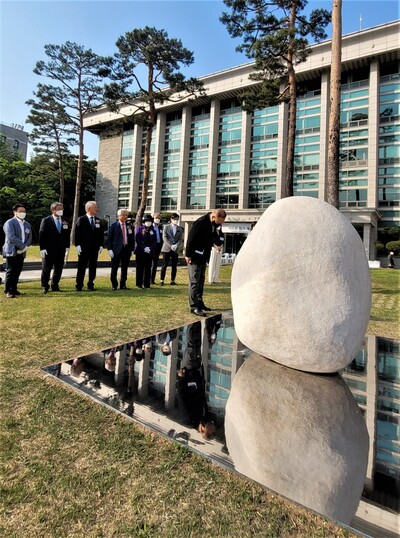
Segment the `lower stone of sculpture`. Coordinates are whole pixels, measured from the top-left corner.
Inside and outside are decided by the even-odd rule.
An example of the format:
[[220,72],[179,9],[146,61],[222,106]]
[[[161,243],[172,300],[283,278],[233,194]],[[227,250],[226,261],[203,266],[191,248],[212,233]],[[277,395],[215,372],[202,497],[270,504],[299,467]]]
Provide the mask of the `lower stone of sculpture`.
[[368,434],[364,419],[354,398],[340,374],[316,375],[294,370],[275,363],[253,352],[235,376],[226,409],[225,428],[227,446],[234,463],[236,470],[284,496],[333,519],[348,524],[356,511],[361,495],[366,473],[369,444]]

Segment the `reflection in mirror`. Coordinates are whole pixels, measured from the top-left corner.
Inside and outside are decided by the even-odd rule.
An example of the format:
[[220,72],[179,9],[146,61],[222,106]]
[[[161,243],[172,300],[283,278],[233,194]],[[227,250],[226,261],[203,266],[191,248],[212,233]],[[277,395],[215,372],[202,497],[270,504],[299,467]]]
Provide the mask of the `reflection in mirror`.
[[[133,335],[130,342],[43,368],[47,373],[104,405],[182,444],[222,466],[234,470],[235,466],[232,460],[235,449],[229,455],[225,435],[225,418],[227,403],[235,377],[240,374],[242,364],[250,359],[251,352],[238,339],[235,333],[232,315],[220,314],[191,324],[143,338]],[[400,394],[399,342],[367,335],[362,347],[352,363],[338,376],[314,376],[329,384],[329,379],[335,377],[339,392],[344,379],[352,394],[345,396],[350,402],[355,399],[366,423],[370,440],[366,474],[362,496],[356,515],[351,521],[351,526],[364,530],[381,526],[379,536],[395,535],[398,524],[400,481],[400,444],[399,440]],[[267,487],[307,505],[302,497],[296,495],[295,488],[282,491],[282,475],[278,474],[275,481],[268,482]],[[275,410],[285,414],[285,421],[290,421],[290,408],[284,408],[283,399],[276,397]],[[300,446],[295,446],[291,452],[294,467],[296,459],[307,458],[306,454],[302,455]],[[290,370],[296,378],[303,376],[314,378],[313,374],[306,374]],[[305,395],[296,404],[300,409],[307,399]],[[253,393],[250,405],[256,408],[256,401]],[[262,482],[261,477],[247,472],[255,479]],[[235,461],[240,471],[245,470],[243,465]],[[331,516],[336,516],[320,507],[319,510]],[[318,479],[318,462],[313,473]]]

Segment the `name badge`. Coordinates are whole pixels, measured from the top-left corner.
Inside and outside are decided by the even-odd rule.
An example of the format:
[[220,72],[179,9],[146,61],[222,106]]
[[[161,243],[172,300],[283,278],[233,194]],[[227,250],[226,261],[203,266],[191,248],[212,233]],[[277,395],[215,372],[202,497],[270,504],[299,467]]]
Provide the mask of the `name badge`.
[[63,229],[68,229],[68,224],[63,224],[62,228],[63,226]]
[[203,251],[195,250],[195,253],[201,255],[205,254],[204,253],[204,249]]
[[30,230],[29,229],[25,229],[25,234],[29,234],[30,232]]
[[128,229],[128,234],[132,234],[132,230],[130,229]]
[[95,226],[96,228],[100,228],[100,224],[98,223],[96,223]]
[[152,231],[150,231],[150,235],[154,235],[154,232]]

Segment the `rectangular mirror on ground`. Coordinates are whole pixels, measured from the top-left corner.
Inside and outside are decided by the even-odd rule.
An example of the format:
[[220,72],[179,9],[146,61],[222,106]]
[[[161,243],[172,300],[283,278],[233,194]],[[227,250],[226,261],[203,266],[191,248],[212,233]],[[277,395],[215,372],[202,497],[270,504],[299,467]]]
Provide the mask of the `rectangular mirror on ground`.
[[[232,433],[230,416],[225,428],[226,407],[234,379],[243,364],[247,360],[256,362],[251,351],[240,342],[235,334],[233,318],[230,312],[209,317],[184,326],[141,338],[133,333],[131,341],[43,368],[44,372],[96,401],[173,440],[233,471],[247,469],[249,462],[243,462],[242,451],[234,456],[235,450],[228,450],[250,441],[247,427]],[[368,461],[362,496],[355,516],[351,518],[350,526],[374,536],[394,536],[399,513],[400,463],[399,420],[400,416],[400,364],[399,341],[367,335],[361,349],[351,364],[339,374],[320,376],[288,369],[265,359],[270,376],[279,368],[279,375],[291,376],[290,387],[302,379],[318,385],[343,384],[357,411],[365,419],[369,437]],[[281,487],[280,476],[271,482],[272,459],[267,446],[260,458],[260,469],[267,466],[267,479],[256,479],[264,485],[298,502],[303,497],[295,495],[295,483],[292,497]],[[275,435],[285,435],[285,423],[289,424],[288,409],[284,407],[284,393],[275,392],[277,407],[282,403],[282,426]],[[302,446],[296,445],[289,452],[294,467],[298,467],[297,461],[312,459],[308,453],[301,454]],[[244,410],[233,407],[233,393],[227,410],[238,415]],[[306,431],[305,420],[295,417],[300,431]],[[331,517],[339,512],[319,508],[320,512]],[[278,475],[288,473],[276,460]],[[256,432],[253,445],[260,441],[261,433]],[[316,478],[323,472],[315,465]],[[315,509],[313,504],[305,501],[300,503]],[[315,489],[322,488],[315,479]],[[247,439],[240,439],[242,430]],[[257,400],[251,404],[257,409]],[[300,400],[295,407],[303,406]]]

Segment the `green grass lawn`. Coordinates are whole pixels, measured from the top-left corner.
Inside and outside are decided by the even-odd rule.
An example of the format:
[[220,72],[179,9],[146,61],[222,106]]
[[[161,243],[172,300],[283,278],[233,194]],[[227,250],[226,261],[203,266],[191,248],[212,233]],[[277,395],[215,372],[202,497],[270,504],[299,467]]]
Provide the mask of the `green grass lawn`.
[[[0,489],[0,536],[5,537],[219,537],[354,536],[347,531],[304,509],[297,507],[256,485],[216,466],[177,444],[161,437],[75,393],[43,374],[40,368],[46,365],[187,323],[195,318],[188,311],[186,269],[178,269],[178,287],[155,287],[148,291],[138,290],[111,292],[108,276],[96,279],[97,293],[75,293],[73,279],[62,279],[63,294],[41,295],[39,282],[21,283],[20,288],[25,295],[11,301],[0,296],[1,325],[0,396],[0,454],[1,462]],[[399,304],[397,271],[383,270],[372,271],[374,293],[370,329],[376,334],[399,338],[399,329],[396,322]],[[230,267],[221,267],[221,283],[205,287],[206,304],[221,310],[230,309]]]

